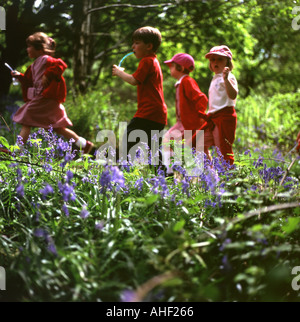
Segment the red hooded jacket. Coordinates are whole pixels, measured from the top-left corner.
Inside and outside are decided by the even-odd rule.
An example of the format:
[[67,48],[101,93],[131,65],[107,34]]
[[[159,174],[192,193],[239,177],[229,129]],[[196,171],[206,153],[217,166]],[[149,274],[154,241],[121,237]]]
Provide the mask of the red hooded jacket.
[[[49,86],[43,90],[42,95],[43,97],[48,98],[54,99],[60,103],[64,103],[67,94],[66,85],[65,81],[62,75],[65,70],[67,66],[61,59],[57,59],[50,56],[47,57],[46,68],[44,75],[49,79],[50,83]],[[33,83],[32,76],[31,66],[29,66],[25,73],[18,76],[13,76],[19,79],[22,86],[23,99],[26,103],[29,100],[27,96],[27,92],[28,88],[33,87]]]
[[204,121],[199,117],[199,113],[204,114],[207,108],[208,99],[206,95],[199,89],[198,85],[194,79],[189,76],[185,76],[181,81],[179,86],[180,108],[180,115],[181,121],[185,129],[192,130],[197,130],[203,125]]

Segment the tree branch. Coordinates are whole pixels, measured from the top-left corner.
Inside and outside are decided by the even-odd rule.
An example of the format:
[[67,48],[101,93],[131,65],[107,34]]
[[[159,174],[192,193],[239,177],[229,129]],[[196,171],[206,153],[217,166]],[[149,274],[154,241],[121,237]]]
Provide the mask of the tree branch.
[[90,14],[94,12],[112,8],[128,7],[131,8],[143,9],[159,7],[172,6],[176,5],[177,4],[169,3],[164,3],[160,4],[144,5],[120,4],[114,4],[91,9],[86,12],[86,15]]

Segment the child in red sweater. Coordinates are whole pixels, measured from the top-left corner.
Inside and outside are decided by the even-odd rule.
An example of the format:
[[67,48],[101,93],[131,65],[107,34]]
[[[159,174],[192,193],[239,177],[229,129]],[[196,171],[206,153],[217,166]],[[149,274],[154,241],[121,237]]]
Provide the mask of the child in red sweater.
[[[127,74],[122,68],[115,65],[113,66],[112,75],[119,77],[131,85],[137,86],[137,98],[138,108],[133,118],[128,125],[123,138],[122,151],[121,150],[124,160],[130,153],[132,161],[135,157],[137,144],[146,143],[150,149],[153,144],[153,135],[163,130],[167,122],[167,107],[164,101],[163,88],[163,77],[160,65],[157,59],[156,53],[161,43],[161,35],[158,29],[150,27],[142,27],[135,31],[132,38],[133,42],[132,48],[136,58],[140,59],[139,65],[136,71],[132,74]],[[140,141],[136,141],[136,137],[139,137]],[[158,151],[151,151],[154,154]],[[132,138],[129,137],[131,133]]]
[[39,127],[49,129],[51,125],[54,131],[68,139],[74,139],[76,146],[81,149],[83,153],[89,153],[93,147],[92,143],[83,138],[78,136],[75,132],[67,128],[67,126],[72,126],[72,122],[68,118],[64,107],[61,103],[65,102],[66,94],[66,86],[65,81],[62,75],[67,66],[61,59],[52,58],[56,45],[54,40],[42,32],[38,32],[26,38],[28,58],[35,59],[34,63],[26,70],[25,75],[14,70],[11,75],[19,80],[22,86],[23,96],[25,103],[14,115],[13,120],[22,125],[20,135],[24,144],[28,138],[32,127]]
[[180,53],[175,55],[172,59],[164,62],[166,63],[170,69],[170,73],[172,77],[178,80],[175,85],[176,89],[176,124],[168,130],[163,139],[163,150],[164,164],[167,168],[167,174],[169,175],[174,172],[170,166],[170,158],[173,153],[167,145],[170,140],[181,141],[184,139],[184,130],[191,130],[194,132],[200,128],[204,124],[204,120],[198,116],[201,113],[205,113],[208,101],[206,94],[202,93],[198,85],[194,79],[189,76],[189,73],[194,70],[195,65],[193,57],[185,53]]

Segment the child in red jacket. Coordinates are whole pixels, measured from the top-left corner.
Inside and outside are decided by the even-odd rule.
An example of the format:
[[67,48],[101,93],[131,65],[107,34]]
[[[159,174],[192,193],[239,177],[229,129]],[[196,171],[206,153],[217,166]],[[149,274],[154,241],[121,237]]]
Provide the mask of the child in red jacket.
[[171,153],[173,153],[167,145],[170,140],[181,141],[184,139],[184,130],[192,130],[194,134],[204,123],[203,119],[198,115],[206,112],[208,100],[206,95],[202,93],[198,85],[194,79],[189,76],[189,73],[193,70],[195,65],[193,57],[185,53],[180,53],[175,55],[172,59],[165,62],[170,69],[170,73],[172,77],[178,80],[175,85],[176,89],[176,124],[168,130],[163,139],[163,150],[164,164],[167,168],[167,174],[169,175],[174,172],[170,166],[170,159]]
[[83,138],[78,136],[75,132],[67,128],[67,126],[72,126],[72,122],[70,121],[62,104],[65,100],[66,96],[66,86],[65,81],[62,75],[67,66],[61,59],[52,58],[56,45],[54,40],[43,33],[38,32],[26,38],[28,58],[35,59],[32,65],[28,67],[24,75],[14,70],[11,75],[15,77],[20,81],[22,86],[23,96],[25,103],[16,113],[12,119],[23,126],[20,132],[24,145],[28,138],[32,127],[39,127],[49,129],[51,125],[54,131],[69,140],[74,138],[75,144],[84,153],[89,153],[93,147],[92,143]]

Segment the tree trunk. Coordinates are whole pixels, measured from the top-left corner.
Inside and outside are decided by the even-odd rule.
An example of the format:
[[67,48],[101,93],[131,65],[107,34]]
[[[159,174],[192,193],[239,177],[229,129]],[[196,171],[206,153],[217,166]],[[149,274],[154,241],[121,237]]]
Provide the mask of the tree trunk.
[[91,15],[86,15],[87,11],[92,8],[92,0],[84,0],[79,3],[74,4],[74,21],[75,41],[74,56],[73,60],[74,82],[74,87],[76,91],[80,91],[82,93],[86,92],[91,79],[91,73],[93,62],[91,46]]
[[[5,40],[5,46],[0,46],[1,53],[0,64],[0,99],[5,98],[9,92],[10,85],[12,81],[10,70],[3,63],[7,63],[13,68],[17,68],[27,55],[25,50],[26,46],[25,42],[28,35],[34,31],[34,21],[31,10],[34,0],[29,0],[31,1],[27,1],[27,6],[24,10],[20,18],[20,13],[19,2],[15,1],[11,6],[7,8],[6,13],[6,21]],[[1,113],[3,108],[0,104],[0,111]]]

